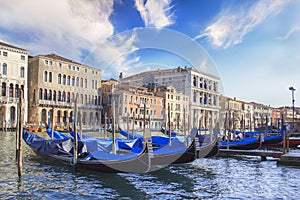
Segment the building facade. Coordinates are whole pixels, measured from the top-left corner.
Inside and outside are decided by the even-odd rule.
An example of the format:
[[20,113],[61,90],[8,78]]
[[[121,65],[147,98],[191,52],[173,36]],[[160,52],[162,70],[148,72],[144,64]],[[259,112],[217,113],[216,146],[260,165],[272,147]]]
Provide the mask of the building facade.
[[138,130],[143,130],[144,126],[153,130],[160,130],[164,123],[164,111],[163,98],[161,97],[155,96],[155,94],[144,87],[141,87],[130,84],[123,84],[121,83],[115,88],[111,98],[115,101],[115,106],[116,120],[117,124],[123,129]]
[[162,97],[164,102],[163,104],[164,106],[164,116],[165,122],[164,126],[168,129],[169,123],[170,120],[170,128],[173,130],[183,130],[189,126],[188,116],[189,106],[189,96],[177,91],[173,86],[169,86],[167,87],[158,87],[155,93],[157,97],[158,96]]
[[183,68],[179,67],[172,69],[149,71],[122,78],[122,82],[131,82],[143,86],[150,88],[154,88],[158,86],[173,86],[178,92],[182,92],[189,97],[190,102],[189,111],[188,111],[191,123],[191,127],[201,127],[208,128],[212,123],[213,127],[218,121],[219,117],[219,95],[220,97],[219,88],[219,83],[220,79],[218,76],[200,71],[194,68]]
[[99,125],[101,108],[101,70],[75,62],[69,59],[53,54],[49,54],[47,55],[41,55],[29,58],[28,77],[28,94],[29,116],[28,122],[32,124],[44,126],[52,122],[50,120],[53,115],[53,125],[60,127],[68,127],[74,118],[73,113],[75,100],[77,100],[78,111],[81,113],[81,117],[83,128],[91,129]]
[[0,74],[1,88],[0,107],[1,105],[0,114],[0,118],[2,127],[12,128],[16,128],[17,118],[17,107],[19,100],[20,95],[19,91],[22,90],[22,104],[23,122],[26,123],[28,119],[27,110],[28,106],[27,95],[27,81],[28,59],[28,51],[24,49],[0,42],[0,63],[1,69]]

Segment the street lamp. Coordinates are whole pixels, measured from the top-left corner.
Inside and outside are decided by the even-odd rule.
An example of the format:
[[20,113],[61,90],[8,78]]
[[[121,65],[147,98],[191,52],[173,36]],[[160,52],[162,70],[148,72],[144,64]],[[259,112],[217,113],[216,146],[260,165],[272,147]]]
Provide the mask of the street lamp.
[[292,91],[292,113],[293,111],[292,116],[292,130],[294,130],[294,105],[295,101],[294,96],[294,92],[296,89],[292,87],[288,87],[290,88],[288,89]]

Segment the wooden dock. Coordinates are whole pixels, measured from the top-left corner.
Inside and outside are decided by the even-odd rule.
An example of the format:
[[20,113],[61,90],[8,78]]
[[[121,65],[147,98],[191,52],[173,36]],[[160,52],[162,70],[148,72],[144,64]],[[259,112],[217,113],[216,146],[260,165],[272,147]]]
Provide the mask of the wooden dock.
[[225,149],[219,149],[219,155],[243,155],[256,156],[260,156],[262,161],[266,161],[267,156],[268,157],[279,158],[283,155],[283,152],[279,151],[261,150],[243,150]]
[[279,160],[277,162],[278,165],[293,166],[300,166],[300,153],[292,152],[288,152],[290,153],[287,153],[281,156]]

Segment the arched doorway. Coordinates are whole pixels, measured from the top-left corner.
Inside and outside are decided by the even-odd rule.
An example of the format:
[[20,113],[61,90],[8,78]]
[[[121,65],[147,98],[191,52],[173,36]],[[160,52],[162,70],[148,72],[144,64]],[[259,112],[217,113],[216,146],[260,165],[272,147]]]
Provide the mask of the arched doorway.
[[46,109],[42,109],[41,116],[41,122],[44,123],[47,121],[47,114]]
[[68,114],[66,110],[65,110],[63,114],[63,123],[66,124],[67,123],[67,119],[68,115],[67,117]]
[[11,123],[8,123],[8,127],[11,127],[9,128],[13,127],[14,123],[15,125],[16,117],[16,108],[13,106],[11,106],[10,109],[10,117],[9,122]]

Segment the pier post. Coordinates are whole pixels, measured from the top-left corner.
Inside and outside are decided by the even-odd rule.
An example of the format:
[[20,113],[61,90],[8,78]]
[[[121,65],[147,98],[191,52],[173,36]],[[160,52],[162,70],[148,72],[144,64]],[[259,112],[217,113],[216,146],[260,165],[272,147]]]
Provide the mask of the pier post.
[[22,96],[23,98],[22,90],[20,90],[19,93],[19,100],[18,111],[19,109],[18,116],[18,148],[18,176],[21,177],[22,175],[22,140],[23,130],[22,123],[23,125],[22,110]]

